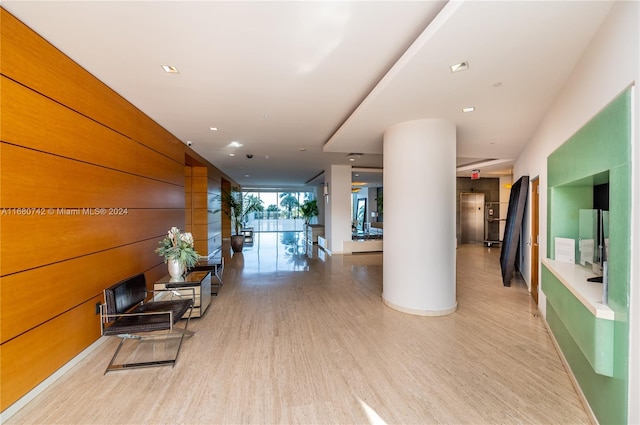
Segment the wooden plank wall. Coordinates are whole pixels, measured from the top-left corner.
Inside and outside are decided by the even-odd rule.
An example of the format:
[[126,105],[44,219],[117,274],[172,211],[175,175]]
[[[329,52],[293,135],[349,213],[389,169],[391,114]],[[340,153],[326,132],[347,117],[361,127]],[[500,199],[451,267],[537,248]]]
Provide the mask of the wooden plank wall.
[[[0,409],[4,410],[100,337],[100,327],[95,305],[101,301],[104,288],[135,273],[145,272],[149,287],[166,272],[166,266],[153,249],[171,226],[185,228],[185,154],[196,154],[176,138],[0,7],[0,71],[1,77],[0,180]],[[222,174],[201,158],[214,183],[220,181]]]
[[185,190],[186,194],[185,205],[187,215],[185,228],[193,234],[195,250],[202,256],[218,253],[222,247],[222,227],[220,206],[221,202],[220,198],[222,174],[213,166],[205,165],[191,157],[187,157],[185,169]]

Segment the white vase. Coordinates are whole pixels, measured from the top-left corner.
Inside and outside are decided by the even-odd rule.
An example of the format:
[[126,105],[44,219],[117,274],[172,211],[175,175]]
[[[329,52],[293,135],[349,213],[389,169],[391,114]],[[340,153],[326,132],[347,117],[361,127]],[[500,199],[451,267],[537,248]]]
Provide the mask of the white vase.
[[180,277],[184,274],[185,270],[185,266],[184,263],[183,263],[178,260],[173,259],[169,259],[167,263],[168,265],[168,271],[170,276],[174,278],[176,278]]

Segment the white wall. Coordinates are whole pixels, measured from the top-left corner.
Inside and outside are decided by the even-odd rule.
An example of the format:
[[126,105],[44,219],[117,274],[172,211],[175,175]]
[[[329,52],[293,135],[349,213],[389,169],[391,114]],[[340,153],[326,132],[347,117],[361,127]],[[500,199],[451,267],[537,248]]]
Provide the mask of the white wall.
[[325,198],[325,234],[327,241],[329,251],[333,254],[341,254],[345,252],[343,242],[351,240],[351,165],[331,165],[329,171],[325,170],[325,180],[328,185],[329,196],[328,197],[328,203]]
[[506,220],[508,209],[508,205],[510,198],[510,189],[509,185],[513,184],[512,176],[501,176],[499,179],[500,188],[499,191],[499,217],[502,219],[499,224],[499,240],[502,241],[504,237],[504,234],[506,226]]
[[[514,180],[526,174],[531,177],[540,176],[540,257],[546,256],[547,222],[547,174],[546,157],[577,131],[619,94],[640,80],[640,2],[619,1],[615,3],[610,13],[553,104],[532,138],[516,161],[514,168]],[[638,256],[640,249],[640,174],[638,170],[640,163],[639,117],[640,105],[636,88],[632,100],[634,108],[632,142],[632,241],[631,245],[632,257],[636,260],[631,262],[631,292],[630,385],[629,400],[640,400],[640,270]],[[630,402],[629,423],[640,424],[640,405],[636,402]],[[530,264],[530,246],[526,246],[524,264]],[[547,303],[544,293],[540,292],[539,302],[542,307]],[[526,281],[530,282],[530,271],[527,267],[523,274]],[[531,217],[528,210],[525,217]]]

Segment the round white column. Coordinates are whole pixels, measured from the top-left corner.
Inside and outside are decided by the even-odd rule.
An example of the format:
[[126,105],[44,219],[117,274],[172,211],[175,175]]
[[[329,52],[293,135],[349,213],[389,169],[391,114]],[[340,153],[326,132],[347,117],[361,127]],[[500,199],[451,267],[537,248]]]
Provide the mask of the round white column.
[[384,220],[383,285],[382,297],[385,304],[394,309],[411,314],[433,316],[450,314],[456,310],[456,173],[456,127],[451,122],[439,119],[424,119],[399,124],[386,130],[384,138],[383,216]]

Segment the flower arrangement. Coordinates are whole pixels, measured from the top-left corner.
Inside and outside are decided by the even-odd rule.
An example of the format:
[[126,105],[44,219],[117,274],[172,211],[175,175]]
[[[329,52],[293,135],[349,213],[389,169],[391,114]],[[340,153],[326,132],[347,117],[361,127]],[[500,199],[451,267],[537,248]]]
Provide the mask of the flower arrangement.
[[168,232],[167,236],[159,242],[159,247],[154,251],[164,258],[164,262],[168,263],[170,259],[178,262],[189,268],[193,267],[197,262],[199,258],[199,254],[194,250],[194,242],[192,234],[187,232],[183,233],[176,227],[172,227]]

